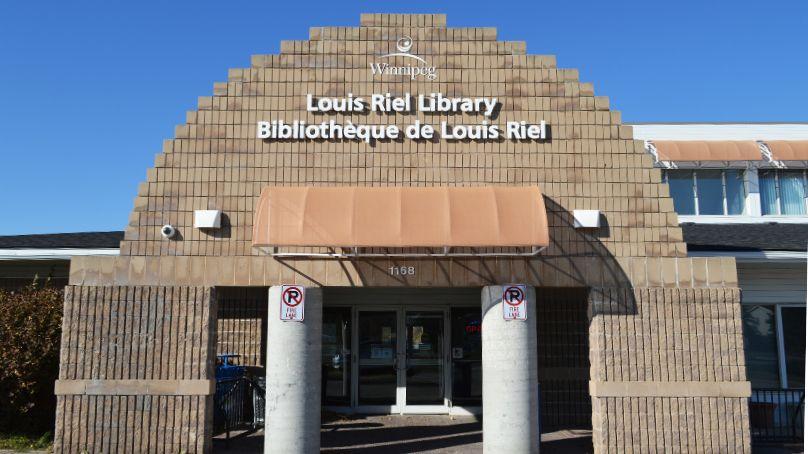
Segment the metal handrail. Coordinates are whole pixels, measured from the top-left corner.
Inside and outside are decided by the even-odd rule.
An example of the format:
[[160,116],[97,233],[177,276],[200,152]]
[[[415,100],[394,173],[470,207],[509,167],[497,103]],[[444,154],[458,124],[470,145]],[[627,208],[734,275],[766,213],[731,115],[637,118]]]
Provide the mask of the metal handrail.
[[804,423],[804,412],[805,394],[803,389],[803,392],[801,398],[794,412],[792,420],[792,434],[795,439],[803,437],[803,427],[799,427],[798,431],[798,420],[799,422],[798,416],[802,414],[803,418],[800,420]]
[[749,400],[750,428],[753,442],[800,442],[803,438],[805,390],[801,389],[756,388],[752,390],[752,394]]
[[225,439],[229,442],[231,430],[245,429],[241,436],[248,434],[263,426],[265,401],[265,388],[255,380],[246,376],[221,379],[216,382],[216,392],[214,398],[214,434],[225,433]]

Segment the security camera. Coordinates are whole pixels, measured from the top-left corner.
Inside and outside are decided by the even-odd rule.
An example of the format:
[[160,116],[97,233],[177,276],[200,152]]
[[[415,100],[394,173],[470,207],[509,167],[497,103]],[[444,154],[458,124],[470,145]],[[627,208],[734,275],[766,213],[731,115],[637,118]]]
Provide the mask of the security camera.
[[170,239],[177,235],[177,230],[171,225],[164,225],[161,229],[160,231],[162,236],[165,238]]

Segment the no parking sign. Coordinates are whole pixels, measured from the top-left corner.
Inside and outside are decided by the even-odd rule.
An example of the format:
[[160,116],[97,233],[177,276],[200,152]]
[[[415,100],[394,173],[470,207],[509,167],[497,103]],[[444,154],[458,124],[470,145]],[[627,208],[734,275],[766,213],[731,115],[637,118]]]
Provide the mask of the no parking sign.
[[505,320],[526,320],[527,316],[526,301],[526,285],[517,284],[503,285],[503,294],[502,298],[503,316]]
[[303,286],[283,285],[281,291],[280,318],[283,321],[304,321],[304,316],[305,290]]

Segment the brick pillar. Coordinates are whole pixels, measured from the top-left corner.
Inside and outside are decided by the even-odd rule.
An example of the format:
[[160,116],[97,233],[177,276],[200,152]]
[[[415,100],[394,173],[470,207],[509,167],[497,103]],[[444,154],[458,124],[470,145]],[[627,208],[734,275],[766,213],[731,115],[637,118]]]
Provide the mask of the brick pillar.
[[749,427],[748,400],[751,390],[745,371],[739,289],[729,288],[661,288],[605,289],[593,289],[590,295],[590,353],[591,373],[590,390],[593,412],[593,440],[595,452],[722,452],[749,453],[751,449]]
[[96,286],[67,286],[65,297],[59,379],[56,384],[57,406],[54,453],[103,452],[209,452],[211,448],[215,355],[215,300],[212,289],[202,287]]

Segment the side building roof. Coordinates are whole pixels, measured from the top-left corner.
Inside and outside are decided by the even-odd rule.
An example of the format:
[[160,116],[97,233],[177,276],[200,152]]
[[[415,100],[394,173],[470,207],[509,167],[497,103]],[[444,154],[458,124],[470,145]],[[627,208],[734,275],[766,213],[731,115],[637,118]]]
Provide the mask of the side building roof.
[[66,233],[21,235],[0,236],[0,249],[96,249],[119,248],[121,239],[123,239],[124,231],[108,231],[106,232],[88,232]]
[[707,250],[739,250],[753,251],[768,250],[791,251],[805,251],[808,246],[808,224],[768,223],[726,224],[699,224],[683,223],[682,227],[684,239],[690,251]]

